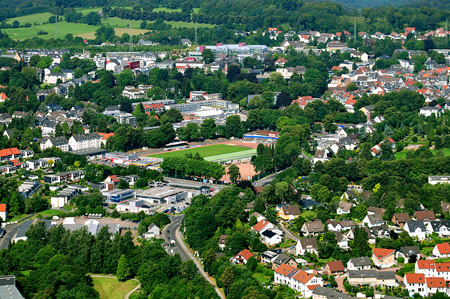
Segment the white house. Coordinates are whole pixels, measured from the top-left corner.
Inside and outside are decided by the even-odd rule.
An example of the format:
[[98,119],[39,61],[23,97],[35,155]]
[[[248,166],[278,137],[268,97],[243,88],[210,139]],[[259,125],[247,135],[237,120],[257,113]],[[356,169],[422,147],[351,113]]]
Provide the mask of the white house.
[[296,291],[301,293],[302,297],[307,298],[311,297],[313,291],[315,287],[319,286],[323,286],[323,281],[321,277],[317,277],[302,270],[293,267],[286,264],[282,264],[275,270],[274,277],[274,282],[277,284],[287,285],[287,286]]
[[248,249],[245,249],[243,250],[231,258],[230,260],[232,264],[240,264],[238,265],[246,264],[250,258],[254,256]]
[[3,222],[5,222],[7,218],[7,208],[6,204],[0,204],[0,218],[1,218]]
[[450,257],[450,244],[448,243],[444,243],[440,244],[436,244],[434,248],[433,247],[432,256],[435,258],[446,258]]
[[269,230],[265,230],[262,234],[261,232],[261,242],[270,246],[277,245],[275,244],[281,243],[282,239],[281,235],[278,234],[268,229]]
[[161,232],[158,226],[154,223],[153,223],[148,227],[148,231],[143,234],[144,238],[147,239],[153,238],[160,235],[161,233]]
[[350,270],[364,270],[371,269],[371,261],[369,257],[359,257],[355,258],[351,258],[348,262],[347,265],[347,269]]
[[406,273],[404,279],[405,287],[408,291],[411,297],[416,293],[424,297],[434,294],[437,292],[448,293],[448,290],[446,286],[446,280],[442,277],[427,277],[422,273]]
[[373,215],[366,215],[366,216],[363,220],[363,225],[365,225],[369,227],[370,228],[377,226],[380,226],[386,223],[380,214],[377,214]]
[[346,202],[342,201],[339,205],[336,213],[339,215],[345,214],[349,214],[352,207],[353,207],[353,203]]
[[318,254],[318,246],[317,241],[315,237],[311,238],[300,239],[297,243],[296,246],[296,254],[299,255],[304,255],[306,252]]
[[411,237],[417,237],[419,241],[425,240],[427,235],[427,230],[423,221],[409,221],[407,222],[406,222],[403,228]]

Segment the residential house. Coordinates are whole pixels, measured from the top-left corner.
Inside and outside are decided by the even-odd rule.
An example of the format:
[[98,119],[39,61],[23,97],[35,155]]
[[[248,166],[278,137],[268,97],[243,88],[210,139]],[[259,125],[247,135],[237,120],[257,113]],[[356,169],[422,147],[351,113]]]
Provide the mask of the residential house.
[[316,220],[305,222],[303,225],[301,229],[302,234],[305,236],[310,236],[308,235],[316,236],[319,234],[324,232],[324,227],[321,221],[317,219],[314,219]]
[[428,179],[428,183],[432,185],[435,185],[440,183],[442,184],[446,184],[450,183],[450,176],[429,176]]
[[0,217],[2,220],[2,222],[6,222],[7,218],[7,205],[3,203],[2,205],[0,202]]
[[266,230],[275,228],[275,226],[271,223],[265,219],[262,219],[255,225],[250,229],[255,231],[261,234],[262,233]]
[[383,216],[385,211],[384,209],[375,207],[369,207],[368,210],[368,215],[372,215],[372,216],[377,214]]
[[375,226],[371,228],[371,232],[375,237],[376,238],[390,238],[390,232],[388,227],[386,227],[388,226],[384,224],[380,226]]
[[306,252],[311,253],[315,253],[317,256],[318,252],[318,245],[317,241],[315,237],[311,237],[313,238],[306,238],[298,240],[297,244],[296,245],[296,255],[304,255]]
[[346,250],[350,249],[347,238],[340,232],[335,232],[335,233],[337,244],[341,249]]
[[415,266],[415,273],[421,273],[425,274],[425,277],[443,277],[446,281],[450,281],[450,262],[435,263],[437,262],[430,260],[417,260]]
[[380,226],[385,224],[386,222],[379,213],[374,215],[366,215],[364,219],[363,220],[363,225],[367,226],[370,228],[377,226]]
[[282,250],[280,249],[271,249],[273,250],[268,250],[263,252],[261,255],[261,262],[265,265],[272,263],[275,259],[276,258],[281,254]]
[[352,201],[357,199],[357,196],[354,191],[350,189],[343,193],[341,197],[341,201]]
[[347,269],[350,270],[364,270],[371,269],[371,261],[369,257],[359,257],[355,258],[351,258],[348,262],[347,265]]
[[254,256],[248,249],[245,249],[243,250],[231,258],[230,260],[232,264],[240,264],[238,265],[246,264],[250,258]]
[[269,246],[272,246],[282,242],[282,236],[269,229],[267,229],[260,233],[261,237],[261,242]]
[[448,291],[446,282],[443,277],[427,277],[422,273],[406,273],[404,279],[405,287],[408,291],[411,296],[414,294],[418,294],[421,296],[425,297],[429,296],[438,292],[445,293]]
[[[336,212],[339,215],[345,214],[349,214],[352,207],[355,204],[343,201],[339,204],[339,205]],[[348,190],[347,192],[349,192]]]
[[[331,288],[326,287],[316,286],[313,291],[312,299],[352,299],[354,298],[345,293],[338,291],[335,290]],[[387,298],[386,298],[384,299],[389,299]]]
[[275,271],[274,276],[274,283],[279,284],[286,285],[292,289],[300,293],[304,298],[308,298],[312,296],[312,292],[316,286],[323,286],[323,280],[319,277],[317,277],[304,271],[290,266],[285,264],[281,264]]
[[154,238],[160,235],[161,233],[161,232],[158,226],[154,223],[152,223],[148,228],[147,232],[145,232],[143,236],[144,236],[145,240],[146,239]]
[[58,195],[54,196],[51,197],[51,204],[52,208],[61,208],[68,204],[70,200],[78,195],[78,190],[70,188],[66,188],[62,190],[61,190]]
[[297,268],[298,264],[294,259],[289,256],[286,255],[282,253],[277,256],[274,259],[272,263],[272,269],[275,270],[280,266],[283,264],[289,265],[290,266],[294,268]]
[[13,159],[17,159],[21,157],[21,152],[16,148],[10,148],[8,149],[1,149],[0,152],[0,162],[5,162],[9,161]]
[[330,219],[325,222],[327,223],[325,223],[329,231],[332,231],[337,232],[342,230],[340,223]]
[[398,286],[394,271],[365,270],[348,270],[347,275],[348,283],[353,286],[358,285],[380,286],[383,287],[394,287]]
[[374,248],[373,251],[372,259],[375,266],[379,268],[387,268],[392,267],[395,263],[395,250],[391,249]]
[[299,217],[300,215],[300,210],[298,205],[288,205],[286,206],[282,206],[278,211],[278,216],[285,221],[287,221],[295,219]]
[[411,221],[410,217],[408,213],[395,213],[392,218],[392,222],[397,225],[401,227],[403,227],[404,226],[406,222]]
[[74,181],[72,182],[78,181],[83,178],[84,178],[84,172],[81,170],[75,170],[77,171],[66,172],[62,172],[57,174],[47,175],[44,176],[44,182],[50,184],[65,183],[63,182]]
[[219,238],[218,244],[219,242],[219,247],[221,250],[225,250],[226,242],[227,235],[221,235]]
[[403,257],[405,259],[405,263],[414,263],[421,258],[421,253],[418,247],[416,246],[404,246],[406,247],[401,247],[399,251],[396,252],[396,256],[398,260],[399,257]]
[[403,228],[411,237],[417,237],[419,241],[425,240],[428,233],[426,228],[424,222],[420,221],[408,221],[410,222],[406,222]]
[[345,268],[342,262],[343,261],[331,261],[326,264],[324,271],[325,274],[330,275],[340,275],[344,273],[345,272]]
[[433,258],[446,258],[450,257],[450,244],[448,243],[443,243],[441,244],[436,244],[432,251],[432,254]]
[[413,216],[415,220],[420,221],[431,221],[436,220],[436,219],[435,215],[433,211],[429,211],[425,210],[426,211],[416,211]]

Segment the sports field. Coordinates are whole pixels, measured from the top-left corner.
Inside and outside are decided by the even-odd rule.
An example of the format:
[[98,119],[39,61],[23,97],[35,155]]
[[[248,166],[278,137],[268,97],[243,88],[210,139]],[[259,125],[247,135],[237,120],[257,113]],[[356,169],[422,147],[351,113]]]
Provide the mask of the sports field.
[[214,144],[216,145],[203,146],[184,150],[180,150],[169,152],[153,155],[149,155],[149,156],[161,158],[174,157],[183,157],[187,154],[195,155],[197,152],[202,158],[212,157],[231,154],[241,152],[247,152],[250,150],[255,151],[246,147],[222,144]]

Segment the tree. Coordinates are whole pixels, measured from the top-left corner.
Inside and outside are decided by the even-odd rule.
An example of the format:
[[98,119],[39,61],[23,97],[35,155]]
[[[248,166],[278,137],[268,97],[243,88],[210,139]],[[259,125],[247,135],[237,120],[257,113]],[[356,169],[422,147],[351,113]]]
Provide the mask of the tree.
[[236,183],[236,182],[240,177],[241,179],[241,175],[239,167],[233,164],[234,165],[229,166],[227,175],[228,174],[230,178],[230,180],[231,182]]
[[206,255],[204,259],[203,258],[203,262],[205,270],[205,271],[209,273],[211,271],[211,267],[212,265],[216,260],[216,255],[213,249],[209,249],[206,253]]
[[252,272],[254,272],[256,270],[258,263],[257,259],[254,257],[250,257],[247,262],[246,265],[247,269]]
[[225,289],[225,293],[228,294],[229,289],[233,283],[234,281],[234,277],[233,268],[229,266],[230,267],[227,267],[220,278],[220,283],[222,283]]
[[323,121],[324,128],[326,132],[332,133],[336,131],[337,127],[334,123],[334,119],[332,115],[326,115]]
[[352,82],[353,83],[348,84],[346,90],[352,92],[350,91],[354,91],[358,89],[358,87],[356,83]]
[[242,129],[240,117],[239,115],[231,115],[226,118],[225,129],[225,137],[228,138],[234,137],[241,138],[243,134]]
[[129,187],[129,183],[124,180],[119,180],[119,182],[117,186],[118,189],[128,189]]
[[211,139],[215,138],[216,134],[216,126],[215,121],[213,118],[204,119],[201,125],[200,132],[201,136],[205,139]]
[[129,85],[132,85],[134,81],[134,75],[131,69],[124,69],[120,74],[117,81],[118,81],[118,85],[122,87],[122,88]]
[[202,53],[202,57],[206,64],[209,64],[213,62],[215,58],[214,52],[210,49],[204,49]]
[[125,255],[122,254],[119,260],[116,273],[117,279],[120,281],[125,281],[130,274],[130,268],[129,270],[128,262],[125,256]]

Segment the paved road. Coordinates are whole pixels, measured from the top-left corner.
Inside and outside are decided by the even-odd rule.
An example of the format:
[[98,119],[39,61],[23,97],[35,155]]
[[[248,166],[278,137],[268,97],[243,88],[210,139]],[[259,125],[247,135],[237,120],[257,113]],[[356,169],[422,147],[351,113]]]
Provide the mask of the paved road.
[[297,242],[298,240],[299,242],[300,238],[294,234],[281,223],[280,222],[279,227],[283,232],[284,232],[286,237]]
[[22,223],[17,223],[19,224],[11,224],[6,226],[5,231],[6,229],[6,234],[1,238],[0,239],[0,250],[3,249],[7,249],[9,244],[17,233]]
[[197,267],[199,272],[207,281],[213,285],[216,291],[220,298],[225,299],[224,295],[221,293],[220,289],[216,286],[208,275],[204,270],[201,264],[198,259],[194,256],[188,248],[183,241],[183,238],[179,230],[181,226],[182,218],[183,220],[184,215],[180,215],[178,216],[172,216],[171,218],[172,222],[165,227],[162,234],[165,241],[169,242],[173,240],[175,241],[175,249],[176,253],[179,253],[182,260],[185,261],[189,259],[193,260]]

